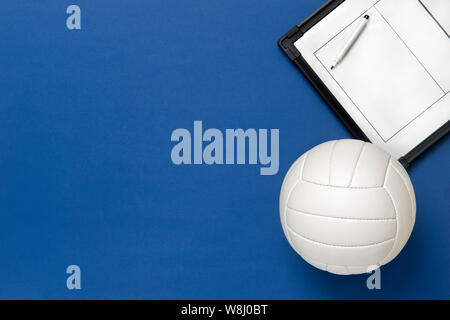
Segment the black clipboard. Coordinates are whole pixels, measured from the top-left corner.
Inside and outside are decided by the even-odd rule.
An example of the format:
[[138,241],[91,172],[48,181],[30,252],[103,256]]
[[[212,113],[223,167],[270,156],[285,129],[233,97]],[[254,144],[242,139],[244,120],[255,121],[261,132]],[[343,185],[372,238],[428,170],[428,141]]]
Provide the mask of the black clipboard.
[[[299,39],[311,28],[346,0],[330,0],[321,7],[304,21],[290,29],[284,36],[279,39],[278,44],[288,57],[303,74],[316,90],[327,104],[355,138],[364,141],[371,142],[368,138],[327,87],[308,64],[294,45],[295,42]],[[402,164],[406,168],[416,159],[437,142],[448,134],[450,130],[450,121],[448,121],[405,155],[398,159]]]

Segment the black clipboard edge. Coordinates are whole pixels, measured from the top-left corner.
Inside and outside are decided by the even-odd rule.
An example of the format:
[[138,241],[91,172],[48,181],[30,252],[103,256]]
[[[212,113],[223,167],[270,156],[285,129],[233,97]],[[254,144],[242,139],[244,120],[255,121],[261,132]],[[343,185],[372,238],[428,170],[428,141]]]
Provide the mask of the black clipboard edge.
[[404,156],[399,159],[399,163],[400,161],[406,169],[410,164],[441,139],[445,137],[450,131],[450,120],[443,125],[433,133],[420,143],[413,149]]
[[301,55],[299,51],[295,48],[294,43],[308,31],[312,27],[316,24],[332,11],[346,0],[328,0],[328,1],[307,18],[300,24],[295,26],[288,31],[284,36],[279,39],[278,44],[282,50],[286,53],[291,61],[293,61]]
[[343,122],[346,127],[355,138],[368,142],[369,140],[365,134],[338,101],[304,59],[294,45],[295,42],[304,35],[307,31],[338,6],[346,0],[331,0],[326,3],[299,25],[292,27],[278,42],[279,46],[302,73],[325,101],[339,119]]
[[[365,141],[370,142],[370,141],[361,129],[334,96],[309,65],[304,59],[293,44],[299,39],[312,27],[320,21],[327,15],[346,0],[329,0],[315,12],[307,18],[300,24],[293,27],[282,37],[278,41],[279,46],[292,62],[303,74],[316,90],[322,98],[350,132],[354,138]],[[402,157],[397,160],[406,168],[434,144],[447,135],[450,131],[450,121],[447,121],[446,123]]]

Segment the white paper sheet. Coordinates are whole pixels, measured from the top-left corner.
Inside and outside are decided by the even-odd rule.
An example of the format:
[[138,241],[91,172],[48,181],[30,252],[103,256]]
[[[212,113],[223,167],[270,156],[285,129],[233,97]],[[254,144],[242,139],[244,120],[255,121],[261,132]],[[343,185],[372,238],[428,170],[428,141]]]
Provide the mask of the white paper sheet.
[[[450,40],[440,26],[419,2],[415,0],[383,0],[377,3],[375,7],[392,27],[405,44],[423,65],[434,79],[438,82],[445,92],[450,91]],[[450,13],[450,0],[429,0],[436,5],[441,2],[440,10],[448,10]]]
[[436,21],[442,28],[448,37],[450,33],[450,0],[420,0],[424,6],[430,13]]
[[[347,0],[297,40],[295,45],[305,59],[371,141],[380,146],[399,159],[450,119],[450,41],[419,0]],[[370,14],[369,21],[365,29],[341,63],[331,71],[330,66],[344,44],[350,36],[364,14]]]

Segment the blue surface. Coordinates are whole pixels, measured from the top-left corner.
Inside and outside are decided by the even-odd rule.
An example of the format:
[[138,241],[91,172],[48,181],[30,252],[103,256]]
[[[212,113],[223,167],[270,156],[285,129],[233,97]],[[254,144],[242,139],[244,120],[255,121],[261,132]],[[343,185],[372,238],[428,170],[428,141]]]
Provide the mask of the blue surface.
[[[450,144],[447,136],[409,169],[416,193],[418,208],[416,224],[412,237],[403,251],[393,262],[382,268],[382,290],[369,291],[364,284],[368,275],[343,277],[316,270],[296,255],[285,240],[279,220],[278,197],[283,177],[291,163],[309,148],[327,140],[351,137],[347,131],[276,45],[278,38],[320,6],[324,0],[304,1],[231,0],[73,1],[82,9],[82,31],[69,31],[66,27],[66,7],[72,3],[54,0],[30,1],[18,0],[3,2],[0,14],[0,197],[0,298],[63,299],[95,298],[198,299],[450,298],[449,205],[449,170]],[[202,120],[205,128],[280,128],[280,172],[274,176],[259,176],[259,166],[174,166],[170,159],[172,130],[182,127],[192,130],[193,120]],[[82,289],[70,291],[66,288],[66,266],[78,264],[82,271]]]

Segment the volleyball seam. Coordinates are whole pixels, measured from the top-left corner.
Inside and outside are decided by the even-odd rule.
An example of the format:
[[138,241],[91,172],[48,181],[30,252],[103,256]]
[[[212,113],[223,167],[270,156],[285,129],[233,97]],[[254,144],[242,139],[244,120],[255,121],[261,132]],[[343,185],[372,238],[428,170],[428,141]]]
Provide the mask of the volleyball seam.
[[289,231],[290,231],[295,235],[303,239],[320,245],[332,247],[341,248],[364,248],[369,247],[376,246],[392,241],[396,239],[396,237],[391,238],[389,239],[374,243],[372,243],[365,245],[336,245],[325,243],[310,239],[301,235],[297,232],[293,230],[291,226],[289,226],[286,222],[286,226],[288,230]]
[[337,217],[324,215],[308,212],[301,210],[296,209],[289,206],[287,206],[287,209],[294,211],[296,213],[313,216],[318,217],[333,219],[347,220],[362,221],[395,221],[398,219],[394,218],[380,218],[366,219],[362,218],[342,217]]

